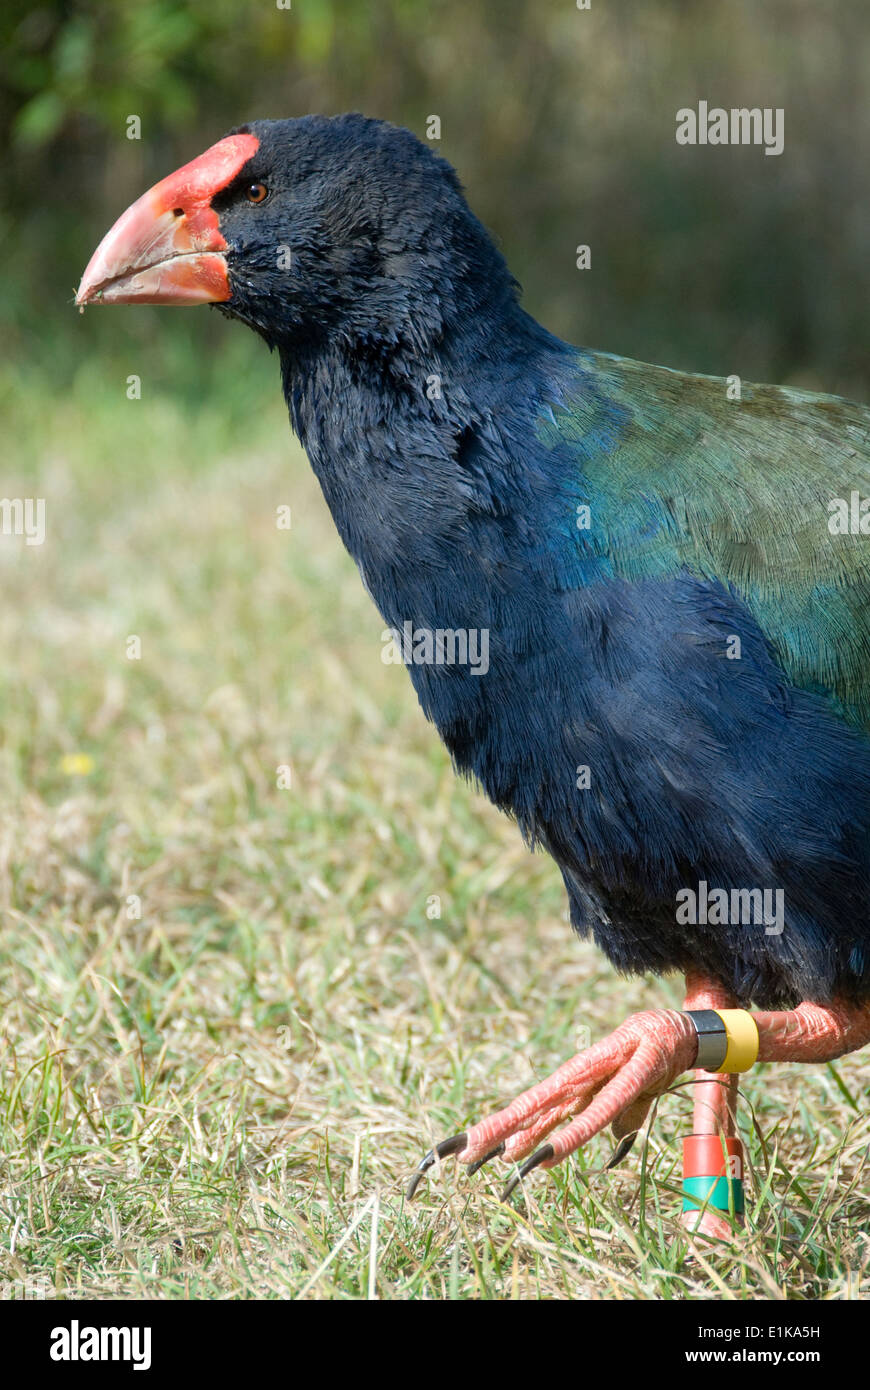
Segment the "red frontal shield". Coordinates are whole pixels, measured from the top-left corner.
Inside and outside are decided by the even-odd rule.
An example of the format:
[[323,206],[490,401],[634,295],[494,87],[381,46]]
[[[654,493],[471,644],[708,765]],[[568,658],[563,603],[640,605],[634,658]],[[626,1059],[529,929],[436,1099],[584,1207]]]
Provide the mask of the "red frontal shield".
[[195,159],[159,182],[127,209],[102,240],[86,268],[76,298],[76,304],[123,303],[186,305],[227,301],[231,295],[224,252],[227,245],[220,231],[218,216],[211,206],[211,199],[231,182],[259,147],[259,140],[253,134],[238,134],[224,138]]

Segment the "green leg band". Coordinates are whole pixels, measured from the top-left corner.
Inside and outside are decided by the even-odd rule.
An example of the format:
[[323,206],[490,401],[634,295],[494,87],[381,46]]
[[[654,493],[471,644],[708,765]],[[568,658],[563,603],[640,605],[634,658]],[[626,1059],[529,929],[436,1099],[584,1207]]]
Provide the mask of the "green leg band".
[[697,1210],[705,1206],[718,1211],[740,1215],[744,1214],[744,1193],[742,1180],[723,1177],[710,1177],[700,1176],[684,1178],[682,1183],[683,1199],[683,1211]]

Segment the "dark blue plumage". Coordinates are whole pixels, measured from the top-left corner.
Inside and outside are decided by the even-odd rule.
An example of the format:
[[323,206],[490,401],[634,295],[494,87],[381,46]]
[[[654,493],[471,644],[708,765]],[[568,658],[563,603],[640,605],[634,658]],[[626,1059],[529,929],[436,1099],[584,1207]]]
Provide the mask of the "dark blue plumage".
[[[225,244],[231,296],[220,309],[250,324],[278,351],[290,414],[342,536],[389,627],[489,630],[489,670],[483,676],[464,664],[409,666],[419,700],[461,769],[517,820],[529,843],[545,846],[562,869],[577,931],[591,934],[620,971],[695,971],[717,980],[741,1001],[769,1007],[870,995],[870,500],[870,409],[831,397],[684,374],[567,346],[520,309],[516,286],[490,236],[469,211],[453,169],[409,133],[359,116],[251,123],[257,151],[211,201]],[[781,892],[781,921],[725,924],[681,919],[680,894],[713,889]],[[845,534],[828,526],[832,500],[857,497],[858,527]]]
[[[366,246],[365,285],[333,306],[333,325],[264,321],[263,301],[226,310],[252,319],[280,354],[290,412],[342,536],[384,618],[393,627],[489,629],[490,667],[485,678],[462,666],[410,665],[416,692],[460,768],[517,819],[526,838],[547,847],[563,871],[576,929],[590,932],[620,971],[704,969],[742,1000],[769,1006],[870,994],[870,740],[863,725],[869,682],[868,562],[839,574],[823,501],[846,486],[850,436],[853,479],[868,478],[870,411],[841,401],[773,388],[748,388],[740,403],[728,401],[724,383],[575,350],[549,335],[518,306],[513,280],[486,232],[468,211],[452,171],[410,136],[357,117],[336,122],[254,123],[268,164],[277,140],[318,168],[321,144],[360,195],[355,233]],[[702,880],[712,887],[782,889],[786,920],[778,934],[759,924],[693,925],[676,921],[677,894]],[[792,649],[780,617],[804,580],[811,598],[829,569],[857,620],[856,631],[826,632],[824,608],[808,613]],[[853,662],[823,664],[806,690],[807,647],[834,640]],[[302,185],[302,208],[285,209],[289,235],[304,242],[306,196],[319,208],[323,190]],[[669,455],[686,491],[679,502],[654,479]],[[779,504],[783,534],[804,536],[792,557],[766,522]],[[799,451],[822,481],[815,492],[800,493]],[[722,481],[731,481],[738,500],[722,505]],[[578,505],[592,510],[589,528],[578,528]],[[580,767],[589,767],[589,787],[577,788]]]
[[[490,668],[482,679],[463,666],[412,665],[408,669],[426,715],[433,720],[460,768],[476,778],[495,803],[514,814],[527,838],[548,848],[564,873],[575,928],[592,935],[621,971],[705,968],[743,1000],[769,1006],[868,992],[870,845],[870,739],[843,719],[829,698],[793,686],[735,585],[685,572],[631,582],[612,574],[575,525],[582,452],[597,443],[551,449],[536,438],[541,406],[577,368],[518,313],[503,334],[510,358],[465,356],[461,334],[453,335],[449,359],[432,362],[451,384],[461,371],[481,408],[441,426],[396,410],[383,422],[384,382],[345,379],[341,361],[330,364],[329,392],[343,403],[339,414],[292,385],[288,393],[293,418],[341,532],[381,613],[390,626],[490,629]],[[675,920],[676,894],[701,879],[713,886],[782,888],[787,906],[785,929],[773,936],[758,925],[681,928]],[[743,648],[739,662],[726,659],[728,639],[736,633]],[[590,768],[589,790],[576,787],[580,765]],[[404,463],[423,457],[427,468],[412,472]],[[298,381],[298,358],[285,374]]]

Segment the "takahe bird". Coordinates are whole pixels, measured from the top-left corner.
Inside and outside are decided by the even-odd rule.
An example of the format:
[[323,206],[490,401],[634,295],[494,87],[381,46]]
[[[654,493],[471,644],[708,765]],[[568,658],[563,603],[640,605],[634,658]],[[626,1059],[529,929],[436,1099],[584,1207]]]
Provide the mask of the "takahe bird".
[[[657,1094],[697,1064],[696,1129],[703,1134],[733,1134],[734,1072],[753,1062],[831,1060],[870,1041],[870,408],[827,395],[692,375],[562,343],[519,307],[517,285],[489,234],[469,210],[453,168],[406,130],[357,115],[251,122],[146,192],[111,228],[85,270],[77,304],[212,304],[252,326],[278,354],[292,424],[309,456],[341,536],[386,623],[395,631],[417,695],[460,769],[516,820],[527,842],[549,850],[564,876],[574,928],[595,940],[619,972],[685,972],[686,1011],[642,1011],[504,1109],[429,1153],[420,1168],[451,1152],[473,1167],[496,1155],[551,1167],[611,1123],[623,1155]],[[467,659],[471,641],[486,639],[486,662]]]

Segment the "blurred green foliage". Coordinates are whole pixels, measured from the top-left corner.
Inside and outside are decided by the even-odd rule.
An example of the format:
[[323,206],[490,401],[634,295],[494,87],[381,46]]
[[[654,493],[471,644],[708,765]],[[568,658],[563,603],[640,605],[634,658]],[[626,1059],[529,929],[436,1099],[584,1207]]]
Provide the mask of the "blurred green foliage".
[[[807,384],[865,399],[870,396],[868,210],[870,206],[870,7],[865,0],[735,0],[717,5],[681,0],[595,0],[588,12],[568,0],[298,0],[285,10],[272,0],[137,0],[6,0],[0,19],[0,121],[6,158],[0,226],[5,274],[0,299],[7,351],[48,366],[61,386],[85,350],[160,372],[194,395],[208,388],[210,369],[200,359],[216,352],[210,317],[133,309],[89,314],[86,333],[71,308],[72,290],[94,245],[116,215],[146,186],[247,118],[357,109],[407,125],[424,137],[429,114],[442,118],[441,151],[458,167],[475,210],[498,236],[533,312],[563,337],[683,368]],[[786,151],[768,158],[761,148],[677,147],[674,113],[702,99],[723,105],[783,107]],[[576,269],[575,247],[591,246],[591,270]],[[141,117],[141,140],[126,139],[128,116]]]

